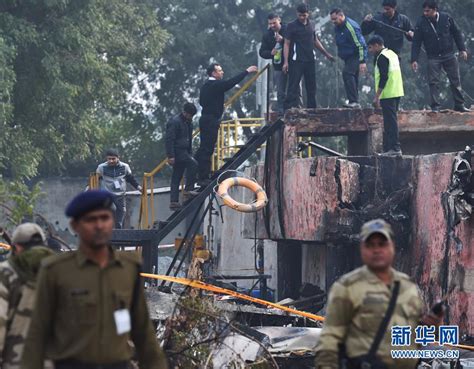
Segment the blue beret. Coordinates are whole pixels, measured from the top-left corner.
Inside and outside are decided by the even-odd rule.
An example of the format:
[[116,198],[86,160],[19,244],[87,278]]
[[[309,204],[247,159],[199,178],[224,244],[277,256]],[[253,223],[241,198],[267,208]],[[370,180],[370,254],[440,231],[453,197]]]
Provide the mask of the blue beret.
[[66,216],[77,219],[87,213],[95,210],[104,209],[111,210],[113,205],[113,195],[107,191],[101,190],[91,190],[89,191],[83,192],[73,198],[66,208],[65,212]]

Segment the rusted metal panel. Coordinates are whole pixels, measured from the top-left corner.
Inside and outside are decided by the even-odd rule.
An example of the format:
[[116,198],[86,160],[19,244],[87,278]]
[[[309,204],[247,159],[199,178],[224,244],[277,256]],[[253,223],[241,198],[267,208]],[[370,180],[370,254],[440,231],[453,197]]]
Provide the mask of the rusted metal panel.
[[[290,240],[327,245],[327,261],[338,262],[332,257],[330,245],[337,245],[340,250],[355,250],[358,230],[363,221],[375,217],[383,217],[391,222],[396,232],[397,250],[396,267],[412,276],[419,285],[427,306],[448,294],[449,310],[449,322],[460,325],[462,333],[474,334],[472,319],[474,315],[474,220],[461,223],[454,232],[464,245],[459,253],[448,234],[447,219],[441,198],[449,185],[454,154],[440,154],[398,158],[368,156],[347,158],[321,157],[314,159],[299,159],[296,151],[298,135],[333,135],[367,132],[368,153],[380,146],[382,123],[380,113],[367,109],[356,112],[343,109],[314,111],[289,111],[287,123],[278,140],[274,140],[267,153],[269,158],[268,171],[264,176],[263,166],[253,169],[251,174],[261,183],[266,182],[270,202],[265,212],[258,213],[258,236],[278,240]],[[459,150],[459,139],[446,143],[448,135],[461,135],[467,140],[474,139],[474,113],[466,114],[453,113],[437,114],[412,111],[399,113],[401,138],[414,141],[410,150],[435,151],[455,147]],[[245,215],[243,236],[254,237],[255,216]],[[312,165],[316,165],[315,176],[309,176]],[[270,233],[265,233],[265,223]]]
[[447,295],[449,307],[448,316],[450,323],[459,324],[461,333],[474,333],[472,318],[474,317],[474,240],[473,236],[474,220],[463,222],[456,228],[455,234],[463,244],[462,252],[457,252],[455,244],[448,235],[447,217],[443,208],[440,195],[446,190],[451,178],[451,169],[454,158],[454,154],[419,156],[415,159],[416,182],[412,220],[413,254],[414,264],[411,274],[419,285],[426,303],[431,304]]
[[[369,155],[382,150],[382,140],[383,120],[380,110],[368,109],[292,109],[285,116],[285,149],[290,157],[296,157],[297,136],[348,136],[350,155]],[[457,151],[459,147],[474,141],[474,112],[468,113],[462,113],[451,111],[436,114],[428,111],[402,111],[398,114],[400,137],[403,151],[408,154],[421,154]],[[365,144],[365,148],[360,146]]]
[[316,132],[321,135],[328,134],[345,134],[349,132],[369,131],[369,116],[374,113],[372,109],[292,109],[286,113],[285,118],[286,125],[296,127],[299,134],[311,133]]
[[336,158],[317,158],[318,164],[316,174],[313,178],[309,174],[313,159],[293,159],[285,163],[285,173],[283,177],[284,208],[285,231],[287,239],[308,240],[313,240],[320,241],[324,240],[324,232],[326,220],[328,213],[333,213],[338,205],[338,184],[335,177],[336,169]]

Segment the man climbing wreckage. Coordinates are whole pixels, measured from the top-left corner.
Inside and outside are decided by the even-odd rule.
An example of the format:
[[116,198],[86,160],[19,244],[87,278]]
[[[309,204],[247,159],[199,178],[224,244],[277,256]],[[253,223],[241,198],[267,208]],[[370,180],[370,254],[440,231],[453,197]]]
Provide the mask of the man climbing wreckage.
[[141,192],[142,188],[133,176],[129,164],[120,161],[119,152],[115,149],[108,149],[106,152],[106,161],[97,167],[96,172],[98,174],[101,188],[107,191],[113,195],[114,210],[115,224],[115,228],[119,229],[123,228],[126,211],[126,197],[127,183],[128,183]]
[[165,142],[168,164],[172,166],[173,170],[171,178],[170,191],[170,210],[176,210],[180,208],[179,197],[179,186],[186,171],[186,184],[183,194],[184,200],[189,199],[197,195],[197,192],[194,191],[195,180],[198,164],[192,155],[193,126],[192,123],[193,118],[197,111],[195,105],[191,103],[185,103],[181,113],[171,118],[167,123],[166,130]]
[[208,79],[201,88],[199,102],[202,107],[201,117],[199,121],[200,135],[200,146],[196,153],[196,158],[198,162],[198,184],[203,187],[207,186],[210,182],[209,176],[211,171],[211,160],[217,140],[221,117],[224,111],[224,101],[225,93],[236,85],[245,78],[248,74],[258,72],[257,66],[250,66],[244,71],[230,79],[224,80],[224,71],[221,65],[217,63],[213,63],[206,69]]

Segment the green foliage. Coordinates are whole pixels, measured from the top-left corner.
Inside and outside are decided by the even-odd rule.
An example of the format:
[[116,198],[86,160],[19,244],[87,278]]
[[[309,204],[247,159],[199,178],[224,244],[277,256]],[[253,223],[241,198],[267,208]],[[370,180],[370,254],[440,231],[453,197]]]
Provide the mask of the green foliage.
[[0,176],[0,214],[5,215],[8,220],[9,225],[16,226],[24,221],[33,219],[35,206],[37,202],[44,194],[41,190],[42,183],[40,181],[30,188],[24,183],[20,181],[10,182],[4,181]]
[[[294,6],[300,1],[238,0],[137,0],[133,1],[113,0],[3,0],[0,6],[0,172],[10,177],[27,177],[63,174],[83,176],[95,168],[105,147],[116,147],[121,150],[123,159],[130,162],[135,173],[152,169],[164,156],[163,134],[166,121],[179,111],[184,100],[198,102],[199,88],[206,78],[204,70],[211,61],[221,62],[228,77],[257,62],[257,48],[266,27],[268,11],[277,11],[287,23],[295,18]],[[330,64],[317,52],[317,96],[319,107],[339,107],[345,99],[341,75],[342,63]],[[402,109],[422,108],[428,104],[428,89],[422,57],[422,72],[414,74],[409,67],[410,43],[405,42],[402,60],[407,97],[402,100]],[[334,6],[342,6],[348,16],[360,22],[366,14],[381,11],[380,0],[355,1],[309,0],[313,21],[320,22]],[[442,9],[452,14],[464,32],[468,48],[472,49],[474,36],[470,18],[474,12],[474,2],[455,0],[442,3]],[[242,97],[229,113],[255,116],[255,95],[253,89]],[[361,78],[361,103],[366,106],[371,105],[373,94],[373,69],[370,61],[368,76]],[[468,63],[460,63],[464,90],[474,97],[474,66],[472,56]],[[321,39],[331,53],[336,54],[333,26],[328,20],[320,30]],[[399,1],[399,10],[415,22],[421,14],[420,2]],[[447,88],[443,92],[446,97],[446,106],[450,106],[450,94]]]
[[[37,174],[47,175],[64,173],[67,165],[70,173],[75,163],[96,159],[106,146],[110,146],[109,133],[126,125],[128,131],[135,133],[140,127],[134,127],[136,114],[128,100],[135,78],[152,71],[166,38],[166,33],[161,30],[155,18],[156,7],[151,0],[139,0],[131,2],[119,0],[91,0],[83,1],[61,0],[31,0],[22,2],[11,0],[0,5],[0,71],[10,71],[9,64],[13,64],[14,79],[11,75],[0,84],[15,82],[9,103],[12,115],[7,115],[3,120],[9,134],[2,146],[0,164],[5,168],[3,172],[12,177],[31,177]],[[120,143],[130,136],[121,136],[114,144]],[[113,118],[109,123],[103,121],[104,116]],[[16,54],[12,61],[12,49]],[[118,121],[118,128],[113,124]]]

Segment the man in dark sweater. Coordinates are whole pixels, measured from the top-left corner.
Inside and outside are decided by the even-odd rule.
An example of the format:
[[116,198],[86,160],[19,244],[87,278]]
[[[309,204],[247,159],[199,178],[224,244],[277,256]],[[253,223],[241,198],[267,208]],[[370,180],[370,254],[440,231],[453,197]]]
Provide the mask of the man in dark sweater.
[[283,47],[285,34],[287,25],[282,23],[280,17],[274,13],[268,15],[268,30],[264,33],[259,51],[259,55],[263,58],[272,60],[273,70],[273,83],[277,93],[277,110],[280,114],[284,112],[284,101],[286,97],[287,75],[282,72],[282,66],[284,63]]
[[431,108],[433,112],[439,112],[440,105],[439,98],[439,86],[441,69],[444,69],[448,77],[454,101],[454,110],[464,112],[471,111],[464,106],[465,101],[462,92],[458,60],[455,55],[454,42],[459,50],[459,57],[466,62],[467,54],[462,34],[454,20],[449,14],[438,11],[438,6],[436,0],[426,0],[423,4],[423,16],[418,20],[415,31],[412,47],[412,52],[411,56],[412,68],[415,72],[418,70],[418,60],[422,43],[425,47],[428,60],[428,76],[431,99]]
[[185,103],[183,107],[183,111],[169,120],[166,127],[166,149],[168,162],[173,168],[170,187],[170,210],[176,210],[180,208],[179,197],[179,185],[186,170],[186,181],[185,190],[183,195],[186,199],[197,195],[197,192],[193,191],[195,184],[195,178],[198,165],[196,160],[192,156],[192,149],[193,129],[192,120],[197,111],[195,105],[191,103]]
[[300,87],[301,79],[304,77],[306,93],[307,108],[316,108],[316,82],[315,55],[314,48],[318,49],[329,61],[335,61],[334,57],[326,50],[317,36],[314,24],[309,19],[310,13],[307,4],[301,4],[296,7],[297,19],[288,24],[285,35],[284,52],[284,63],[282,69],[284,73],[289,73],[288,89],[287,96],[285,100],[285,110],[298,106],[300,93]]
[[[362,34],[366,36],[373,32],[383,38],[385,46],[393,51],[400,56],[404,40],[405,37],[408,41],[412,41],[414,33],[412,24],[407,16],[399,13],[397,10],[397,0],[383,0],[382,3],[383,9],[383,13],[379,13],[374,16],[370,14],[367,15],[361,25]],[[390,27],[398,28],[400,31],[396,30]]]
[[212,63],[207,69],[207,74],[209,78],[201,88],[199,101],[202,108],[201,118],[199,122],[200,132],[200,147],[196,153],[199,169],[198,176],[199,180],[198,182],[200,186],[206,186],[209,182],[209,176],[211,169],[211,160],[217,140],[220,120],[224,111],[224,102],[225,92],[231,89],[246,77],[250,73],[254,73],[258,70],[256,66],[251,66],[241,73],[227,80],[223,80],[224,72],[220,64],[216,63]]

